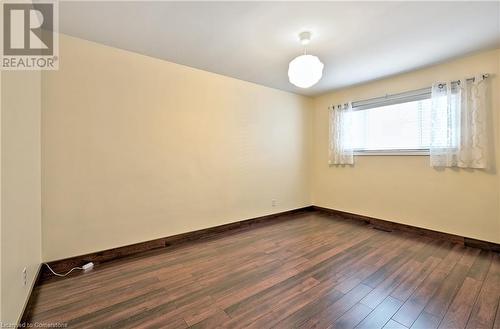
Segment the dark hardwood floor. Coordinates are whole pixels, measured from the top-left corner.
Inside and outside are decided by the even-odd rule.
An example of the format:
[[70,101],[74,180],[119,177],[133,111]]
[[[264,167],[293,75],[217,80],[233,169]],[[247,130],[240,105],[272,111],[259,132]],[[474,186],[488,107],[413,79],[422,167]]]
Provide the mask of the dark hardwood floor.
[[67,324],[68,328],[346,328],[435,328],[500,329],[500,255],[496,253],[404,233],[380,231],[353,221],[338,219],[316,212],[290,216],[288,220],[253,227],[233,234],[101,264],[91,272],[62,279],[44,280],[33,292],[34,302],[27,311],[27,317],[32,323]]

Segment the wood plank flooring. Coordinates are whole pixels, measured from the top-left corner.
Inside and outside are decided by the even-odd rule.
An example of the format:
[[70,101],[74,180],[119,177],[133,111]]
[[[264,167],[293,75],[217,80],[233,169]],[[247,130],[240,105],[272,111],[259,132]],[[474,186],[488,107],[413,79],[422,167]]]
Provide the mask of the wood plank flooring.
[[31,323],[50,325],[62,324],[70,328],[364,328],[406,329],[461,328],[473,329],[500,328],[500,254],[404,233],[385,232],[351,221],[337,218],[317,212],[292,215],[286,220],[258,226],[231,234],[102,264],[90,272],[61,279],[45,280],[33,292],[34,302],[27,311],[27,318]]

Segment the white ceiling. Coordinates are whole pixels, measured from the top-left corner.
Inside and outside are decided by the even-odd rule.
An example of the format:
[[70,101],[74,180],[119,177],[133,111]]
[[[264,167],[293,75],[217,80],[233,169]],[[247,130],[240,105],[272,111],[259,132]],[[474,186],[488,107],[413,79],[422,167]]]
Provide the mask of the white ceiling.
[[[256,83],[306,95],[315,95],[323,92],[388,76],[433,64],[479,50],[500,46],[500,2],[159,2],[60,2],[60,32],[112,46]],[[302,51],[296,35],[303,30],[310,30],[314,35],[307,52],[319,56],[325,65],[323,79],[314,87],[305,90],[295,87],[287,81],[288,62]]]

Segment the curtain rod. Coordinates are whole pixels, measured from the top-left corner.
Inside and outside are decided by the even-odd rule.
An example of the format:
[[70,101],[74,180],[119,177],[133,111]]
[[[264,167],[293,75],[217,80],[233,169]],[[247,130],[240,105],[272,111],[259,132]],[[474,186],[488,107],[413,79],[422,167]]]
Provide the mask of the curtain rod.
[[[403,93],[391,94],[387,94],[384,96],[368,99],[351,102],[351,104],[363,102],[368,102],[383,99],[387,99],[387,98],[407,93],[408,92],[401,92]],[[347,107],[349,103],[343,103],[345,104],[334,105],[330,105],[329,108],[333,109],[343,107],[341,106]],[[490,77],[490,74],[486,73],[481,75],[482,79],[486,79]],[[471,78],[466,78],[466,81],[475,81],[475,77],[469,77]],[[459,83],[460,80],[453,80],[455,81],[451,81],[451,83]],[[440,88],[444,87],[445,84],[439,84],[438,87]],[[431,86],[426,88],[418,89],[420,90],[431,89]]]
[[[489,74],[482,74],[481,76],[483,80],[488,78],[489,76]],[[473,77],[465,79],[466,81],[470,81],[474,82],[475,81],[475,77]],[[460,80],[455,80],[450,82],[453,84],[460,84]],[[445,83],[440,83],[442,84],[438,84],[439,89],[440,88],[442,88],[447,84]]]

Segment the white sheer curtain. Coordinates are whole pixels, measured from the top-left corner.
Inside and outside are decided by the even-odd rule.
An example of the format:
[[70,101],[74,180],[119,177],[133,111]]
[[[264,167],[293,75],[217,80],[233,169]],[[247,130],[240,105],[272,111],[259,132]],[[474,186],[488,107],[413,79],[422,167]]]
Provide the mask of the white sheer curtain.
[[486,168],[488,164],[488,146],[486,100],[486,81],[482,75],[469,79],[462,79],[456,82],[446,82],[434,84],[432,88],[431,133],[430,160],[432,167]]
[[353,151],[350,145],[352,139],[351,136],[352,129],[351,128],[352,119],[351,115],[352,109],[351,103],[341,105],[333,106],[329,109],[330,113],[329,124],[330,129],[329,138],[329,164],[338,165],[350,165],[354,163]]

